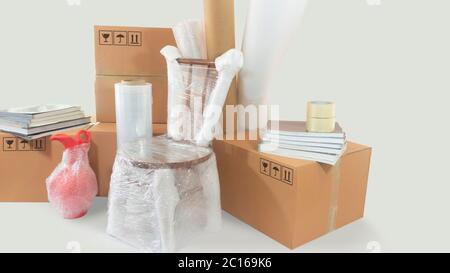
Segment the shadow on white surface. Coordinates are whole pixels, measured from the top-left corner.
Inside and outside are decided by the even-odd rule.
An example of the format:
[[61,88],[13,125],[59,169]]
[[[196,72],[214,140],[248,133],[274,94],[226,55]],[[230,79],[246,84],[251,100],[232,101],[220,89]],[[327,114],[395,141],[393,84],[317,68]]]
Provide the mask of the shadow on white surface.
[[[97,198],[88,214],[83,218],[75,220],[64,220],[49,203],[6,203],[0,204],[0,214],[2,218],[2,225],[0,235],[0,252],[135,252],[139,251],[113,238],[106,234],[107,214],[107,198]],[[253,252],[257,253],[332,252],[361,252],[382,251],[385,246],[381,244],[381,238],[369,220],[361,220],[318,239],[294,250],[289,249],[255,229],[224,212],[223,217],[223,227],[218,233],[205,234],[192,240],[189,245],[178,252],[191,253],[242,253]]]

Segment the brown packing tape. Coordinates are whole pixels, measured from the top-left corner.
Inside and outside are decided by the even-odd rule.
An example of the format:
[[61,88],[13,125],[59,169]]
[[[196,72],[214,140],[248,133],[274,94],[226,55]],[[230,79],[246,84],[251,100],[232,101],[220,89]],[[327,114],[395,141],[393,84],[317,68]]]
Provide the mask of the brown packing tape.
[[336,222],[338,209],[339,195],[339,190],[341,182],[341,161],[339,160],[334,167],[333,165],[330,170],[331,174],[331,191],[330,206],[328,222],[329,223],[328,227],[328,231],[331,232],[335,230],[336,228]]
[[[205,30],[208,58],[210,60],[214,60],[227,51],[235,47],[235,33],[234,0],[204,0],[204,10]],[[237,105],[237,89],[236,80],[234,80],[230,88],[228,96],[227,95],[226,105]]]

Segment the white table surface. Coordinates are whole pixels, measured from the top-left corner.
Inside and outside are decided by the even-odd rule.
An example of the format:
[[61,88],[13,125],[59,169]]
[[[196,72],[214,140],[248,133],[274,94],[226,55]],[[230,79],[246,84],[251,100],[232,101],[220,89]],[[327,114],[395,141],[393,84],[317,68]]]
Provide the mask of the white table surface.
[[[0,215],[2,219],[0,230],[0,252],[137,252],[137,250],[107,235],[105,231],[107,220],[107,198],[97,198],[88,215],[78,220],[63,220],[49,203],[6,203],[0,204]],[[366,245],[378,238],[368,220],[361,220],[292,251],[251,227],[224,212],[223,216],[224,220],[222,231],[216,233],[203,235],[197,238],[187,247],[183,248],[180,252],[225,252],[229,253],[252,252],[370,252]]]

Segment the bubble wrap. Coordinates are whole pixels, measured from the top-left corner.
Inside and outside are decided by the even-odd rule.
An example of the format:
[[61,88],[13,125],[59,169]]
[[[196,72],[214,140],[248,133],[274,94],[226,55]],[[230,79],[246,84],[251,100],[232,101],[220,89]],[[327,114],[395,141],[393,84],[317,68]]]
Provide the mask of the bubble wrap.
[[198,234],[205,231],[210,232],[217,231],[221,225],[220,188],[215,155],[210,148],[198,147],[190,144],[174,142],[164,137],[153,138],[151,144],[144,140],[138,141],[125,146],[118,151],[113,170],[109,195],[107,233],[135,247],[144,252],[173,252],[184,246]]
[[88,152],[90,148],[90,143],[85,143],[69,148],[64,151],[61,163],[56,168],[46,180],[46,186],[50,203],[57,209],[64,218],[69,219],[75,219],[84,216],[88,211],[97,193],[98,189],[96,177],[89,164]]

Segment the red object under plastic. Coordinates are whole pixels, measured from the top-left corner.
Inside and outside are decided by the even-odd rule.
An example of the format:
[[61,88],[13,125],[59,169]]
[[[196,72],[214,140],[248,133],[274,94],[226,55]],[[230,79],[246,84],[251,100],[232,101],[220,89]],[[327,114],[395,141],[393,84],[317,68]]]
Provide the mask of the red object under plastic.
[[62,143],[66,149],[64,152],[62,161],[46,181],[48,196],[51,203],[60,211],[64,218],[69,219],[74,219],[82,217],[87,213],[98,191],[96,176],[89,164],[88,152],[90,147],[91,136],[90,132],[82,130],[78,132],[74,138],[64,134],[58,134],[51,137],[51,141],[58,141]]

